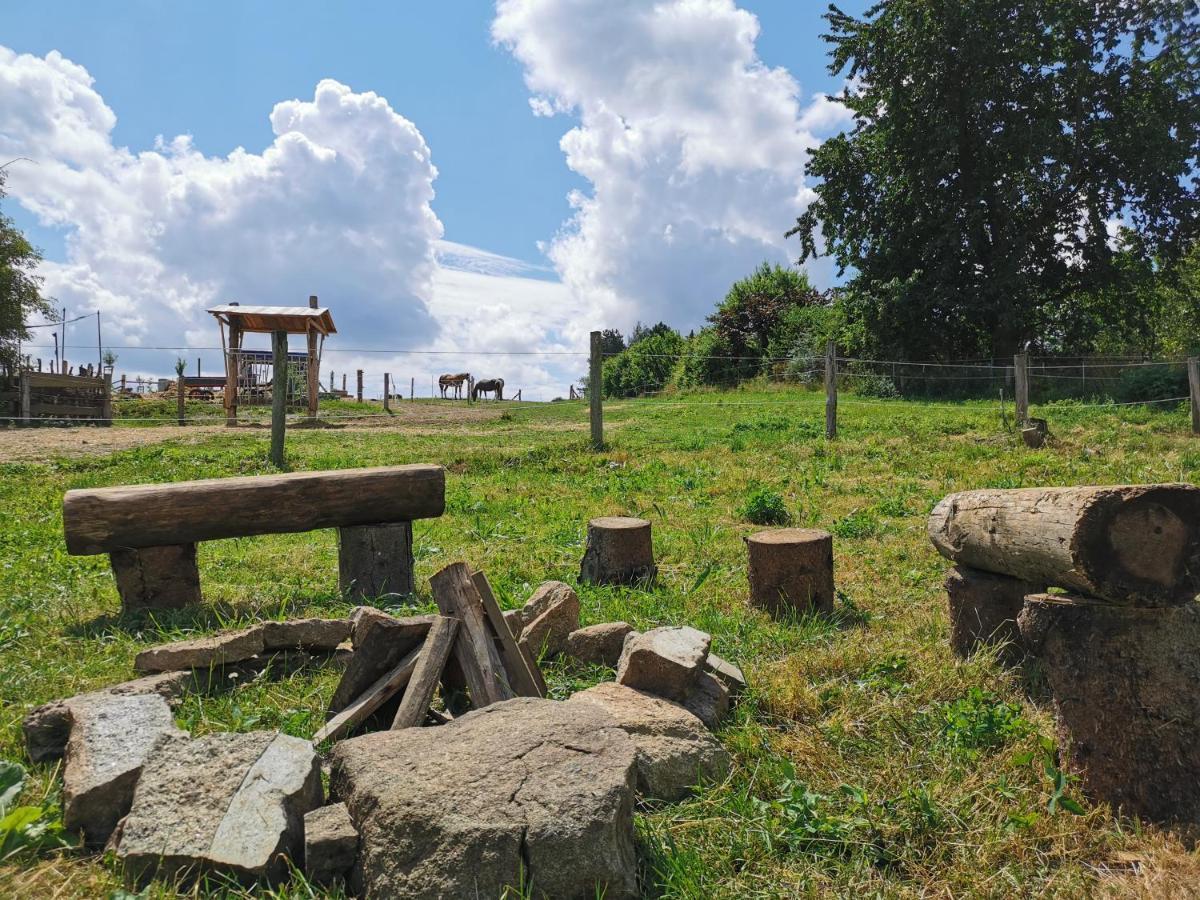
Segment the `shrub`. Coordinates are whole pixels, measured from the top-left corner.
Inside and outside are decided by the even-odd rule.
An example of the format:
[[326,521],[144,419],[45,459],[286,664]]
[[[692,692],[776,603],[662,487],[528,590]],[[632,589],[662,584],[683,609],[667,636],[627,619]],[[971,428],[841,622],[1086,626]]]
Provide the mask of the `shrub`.
[[1120,402],[1144,402],[1177,397],[1187,397],[1189,390],[1186,369],[1164,366],[1140,366],[1124,370],[1119,377],[1116,387],[1116,399]]
[[752,523],[762,525],[781,525],[789,522],[791,517],[786,507],[784,499],[778,492],[766,487],[761,487],[753,490],[748,496],[742,510],[743,516]]

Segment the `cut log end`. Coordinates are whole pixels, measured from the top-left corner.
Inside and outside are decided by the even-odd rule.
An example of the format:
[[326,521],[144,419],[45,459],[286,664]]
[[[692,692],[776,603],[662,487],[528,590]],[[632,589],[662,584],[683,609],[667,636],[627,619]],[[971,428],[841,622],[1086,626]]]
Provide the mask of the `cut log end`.
[[587,545],[580,569],[580,581],[597,584],[626,584],[654,580],[657,570],[654,560],[651,523],[647,520],[630,517],[600,517],[590,520],[587,529]]
[[967,659],[986,646],[999,647],[999,660],[1008,665],[1018,664],[1024,656],[1024,645],[1016,622],[1026,596],[1041,591],[1042,587],[1010,577],[959,566],[949,571],[944,583],[947,593],[950,621],[950,646],[956,656]]
[[787,613],[832,612],[834,604],[833,548],[831,533],[814,529],[776,529],[752,534],[745,539],[748,553],[748,575],[751,604],[776,616]]

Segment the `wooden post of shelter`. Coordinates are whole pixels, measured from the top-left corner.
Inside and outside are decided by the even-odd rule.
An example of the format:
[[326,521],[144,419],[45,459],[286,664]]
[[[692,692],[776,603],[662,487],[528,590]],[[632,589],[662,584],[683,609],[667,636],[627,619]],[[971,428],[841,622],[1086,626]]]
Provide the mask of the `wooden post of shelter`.
[[602,399],[602,372],[601,331],[592,331],[590,335],[590,347],[589,394],[590,406],[591,442],[594,450],[601,450],[603,446]]
[[288,344],[286,331],[279,330],[272,333],[273,364],[272,415],[270,450],[270,460],[278,468],[284,467],[284,442],[286,422],[288,375]]
[[827,342],[825,365],[826,412],[826,439],[832,439],[836,437],[837,425],[836,345],[835,341],[831,340]]
[[1190,357],[1187,362],[1191,417],[1192,434],[1200,434],[1200,358]]
[[[310,420],[315,420],[317,416],[319,395],[319,359],[318,346],[319,332],[310,326],[306,330],[307,344],[307,415]],[[318,309],[318,296],[310,295],[308,302],[309,309]]]
[[1014,385],[1016,422],[1019,429],[1029,421],[1029,393],[1028,370],[1028,354],[1023,352],[1014,355]]

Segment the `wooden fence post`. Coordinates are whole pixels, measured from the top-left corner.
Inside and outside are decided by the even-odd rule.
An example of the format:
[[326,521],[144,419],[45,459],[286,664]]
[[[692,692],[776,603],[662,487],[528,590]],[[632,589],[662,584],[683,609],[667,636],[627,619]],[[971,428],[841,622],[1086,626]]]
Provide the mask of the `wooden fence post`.
[[20,377],[20,410],[19,415],[26,425],[31,418],[32,410],[32,382],[27,373],[23,373]]
[[1200,434],[1200,358],[1190,357],[1187,362],[1192,428],[1192,434]]
[[288,343],[286,331],[275,331],[272,335],[273,363],[272,414],[270,460],[278,468],[284,468],[284,441],[286,425],[286,410],[288,375]]
[[1019,429],[1028,423],[1029,411],[1028,354],[1023,352],[1014,355],[1014,385],[1016,424]]
[[390,404],[389,406],[391,386],[389,373],[384,373],[384,385],[383,408],[384,412],[390,412]]
[[[312,327],[308,327],[306,335],[307,365],[307,416],[312,421],[316,421],[319,405],[319,386],[318,333]],[[318,299],[317,295],[311,295],[308,300],[309,309],[318,309]]]
[[113,418],[112,389],[112,374],[108,373],[104,377],[105,384],[104,395],[102,402],[102,414],[103,424],[107,426],[111,426]]
[[183,427],[186,423],[186,414],[185,405],[186,395],[185,376],[179,375],[177,379],[177,412],[178,424]]
[[363,398],[363,370],[359,369],[356,372],[357,385],[356,383],[356,400],[361,403]]
[[415,400],[415,377],[410,377],[410,402]]
[[836,354],[836,341],[830,340],[827,344],[825,366],[826,408],[826,439],[832,439],[836,437],[837,425],[837,390],[836,379],[837,375]]
[[592,331],[590,335],[590,368],[588,389],[590,406],[591,442],[594,450],[601,450],[603,446],[602,403],[602,372],[601,331]]

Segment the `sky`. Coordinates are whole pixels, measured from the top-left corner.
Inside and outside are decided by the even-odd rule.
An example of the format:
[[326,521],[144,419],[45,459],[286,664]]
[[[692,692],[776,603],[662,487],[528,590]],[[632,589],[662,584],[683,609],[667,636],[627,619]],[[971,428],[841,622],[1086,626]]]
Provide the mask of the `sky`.
[[[829,71],[820,3],[707,0],[457,0],[453,3],[195,2],[59,2],[8,8],[0,41],[0,161],[29,157],[10,166],[4,208],[45,252],[46,291],[73,316],[100,310],[104,343],[118,354],[117,372],[165,374],[180,354],[212,373],[221,369],[218,331],[206,308],[219,303],[303,305],[311,293],[332,310],[339,332],[326,343],[322,373],[367,370],[368,393],[380,391],[383,371],[425,387],[442,370],[502,378],[529,399],[560,397],[584,369],[588,331],[664,320],[683,330],[697,328],[732,283],[762,261],[793,263],[799,249],[782,235],[814,195],[803,171],[808,149],[849,125],[845,109],[829,99],[844,83]],[[94,324],[68,335],[71,359],[95,359]],[[818,287],[833,280],[827,261],[808,266]],[[866,2],[846,2],[844,10],[860,14]]]

